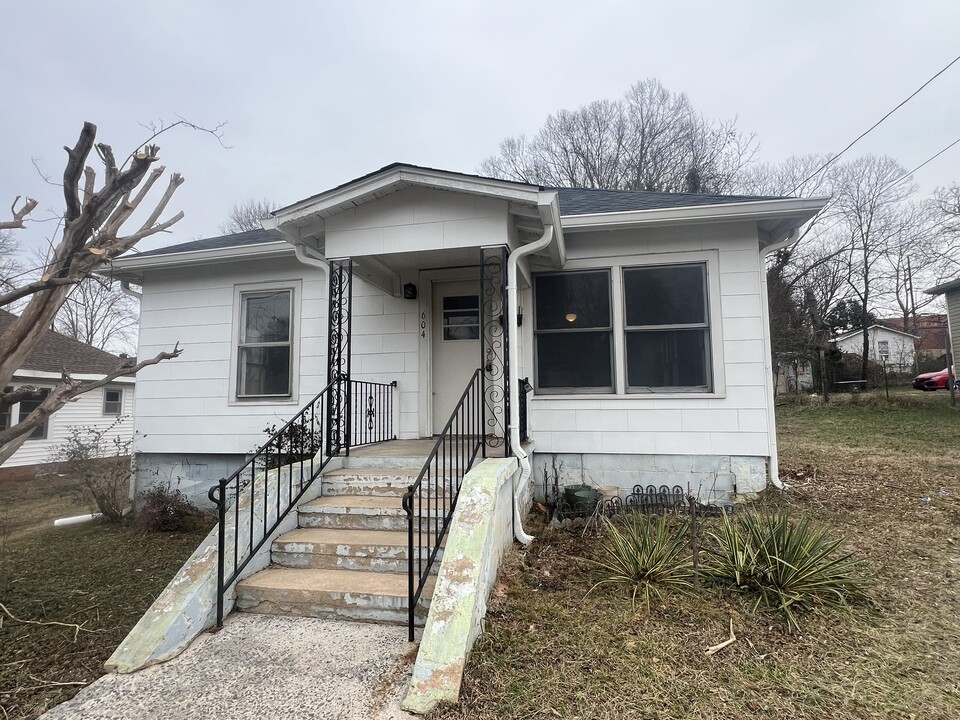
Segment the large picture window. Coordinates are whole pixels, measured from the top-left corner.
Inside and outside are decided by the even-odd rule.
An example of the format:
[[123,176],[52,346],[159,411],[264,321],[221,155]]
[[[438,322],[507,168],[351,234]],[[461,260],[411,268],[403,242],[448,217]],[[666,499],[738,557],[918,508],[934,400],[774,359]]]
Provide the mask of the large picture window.
[[608,270],[539,274],[535,278],[535,321],[537,389],[548,391],[613,392],[612,336],[612,318],[610,296],[610,274]]
[[623,269],[623,291],[627,389],[632,392],[711,392],[709,317],[707,297],[706,268],[705,264],[689,264],[627,268]]
[[291,397],[292,393],[292,311],[293,293],[291,289],[281,289],[251,292],[241,292],[240,297],[237,388],[237,398]]

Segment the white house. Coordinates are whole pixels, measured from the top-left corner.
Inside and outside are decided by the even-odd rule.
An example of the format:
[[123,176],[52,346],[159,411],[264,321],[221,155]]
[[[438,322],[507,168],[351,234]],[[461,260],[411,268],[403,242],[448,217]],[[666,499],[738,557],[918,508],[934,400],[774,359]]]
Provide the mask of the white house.
[[[20,448],[3,464],[3,468],[48,463],[55,448],[66,440],[72,427],[111,431],[103,440],[112,447],[114,437],[127,446],[132,442],[135,378],[122,376],[110,384],[81,395],[48,418],[45,424],[36,428]],[[0,429],[4,429],[28,416],[60,378],[64,368],[76,379],[96,381],[120,367],[123,359],[48,329],[28,355],[23,366],[15,374],[11,388],[29,385],[37,388],[42,395],[0,409]],[[0,332],[4,332],[16,316],[0,309]]]
[[[916,347],[919,337],[915,335],[874,323],[867,329],[869,338],[869,360],[885,365],[891,372],[911,372],[915,369]],[[837,336],[831,340],[841,352],[862,355],[863,349],[863,330],[857,329]]]
[[[509,376],[529,379],[528,426],[537,468],[554,453],[577,479],[629,488],[638,483],[716,486],[717,492],[760,490],[777,469],[764,256],[796,239],[796,230],[817,212],[823,200],[546,188],[397,163],[279,210],[265,224],[269,229],[190,242],[122,258],[115,263],[114,276],[143,285],[139,355],[149,356],[179,341],[184,356],[141,371],[135,411],[140,482],[169,478],[196,492],[234,470],[267,437],[262,431],[289,418],[328,383],[328,276],[324,261],[353,259],[350,341],[353,378],[396,383],[397,437],[430,437],[441,429],[473,371],[485,367],[491,385],[502,369],[486,345],[483,308],[505,279],[505,254],[518,254],[551,229],[549,241],[518,262],[517,304],[509,313],[497,312],[495,331],[508,334],[518,351]],[[269,316],[281,325],[273,343],[259,344],[244,336],[254,315]],[[500,274],[482,288],[481,254]],[[503,421],[489,431],[504,436]]]

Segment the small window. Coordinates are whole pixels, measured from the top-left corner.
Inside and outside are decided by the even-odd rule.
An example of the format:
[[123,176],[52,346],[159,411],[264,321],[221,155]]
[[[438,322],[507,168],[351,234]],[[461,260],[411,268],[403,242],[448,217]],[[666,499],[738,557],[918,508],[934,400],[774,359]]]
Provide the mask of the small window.
[[443,298],[443,341],[471,340],[478,340],[480,336],[479,296],[475,295],[467,296],[447,296]]
[[237,397],[242,398],[275,397],[290,397],[292,393],[291,385],[292,373],[292,289],[241,293],[240,324],[238,350],[238,376]]
[[577,271],[535,276],[535,300],[536,376],[538,390],[563,391],[613,392],[612,335],[610,293],[610,273],[605,270],[595,271]]
[[708,392],[711,388],[709,321],[705,264],[628,268],[623,270],[623,285],[625,312],[625,338],[628,390],[635,392],[674,392],[693,391]]
[[114,415],[119,416],[122,411],[122,406],[123,394],[122,389],[116,388],[104,388],[103,415]]
[[881,340],[877,342],[878,349],[878,353],[879,357],[883,360],[888,360],[890,356],[889,341],[887,340]]
[[[0,407],[0,432],[10,428],[11,424],[12,405],[4,405]],[[10,386],[8,386],[4,389],[4,393],[9,393],[14,389]]]
[[[45,387],[29,398],[21,400],[19,404],[19,422],[23,422],[42,402],[48,395],[50,390]],[[49,418],[46,418],[43,423],[35,428],[30,434],[27,439],[45,439],[47,435]]]

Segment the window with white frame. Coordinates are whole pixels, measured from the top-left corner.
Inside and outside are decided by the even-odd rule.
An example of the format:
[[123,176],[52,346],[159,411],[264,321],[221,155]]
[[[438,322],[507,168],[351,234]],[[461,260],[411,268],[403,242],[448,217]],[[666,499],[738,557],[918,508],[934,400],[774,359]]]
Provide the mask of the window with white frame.
[[119,416],[122,412],[123,396],[123,392],[121,388],[105,388],[103,395],[103,414]]
[[627,392],[709,392],[712,388],[710,360],[709,313],[705,264],[690,264],[623,268],[624,321]]
[[881,340],[877,342],[878,354],[881,360],[885,361],[889,360],[890,356],[890,344],[888,340]]
[[[11,405],[0,406],[0,431],[8,430],[11,426],[11,421],[13,406]],[[8,393],[14,389],[10,386],[7,386],[3,392]]]
[[[50,392],[50,388],[43,388],[38,390],[35,394],[19,401],[19,413],[18,422],[23,422],[46,398]],[[46,439],[48,432],[48,427],[49,417],[44,419],[43,423],[34,428],[27,438],[28,440],[35,439]]]
[[291,288],[240,292],[239,329],[237,351],[237,399],[289,398],[292,394],[293,338],[292,318],[293,292]]
[[613,330],[611,304],[611,276],[608,269],[537,274],[534,279],[536,378],[538,392],[613,392]]

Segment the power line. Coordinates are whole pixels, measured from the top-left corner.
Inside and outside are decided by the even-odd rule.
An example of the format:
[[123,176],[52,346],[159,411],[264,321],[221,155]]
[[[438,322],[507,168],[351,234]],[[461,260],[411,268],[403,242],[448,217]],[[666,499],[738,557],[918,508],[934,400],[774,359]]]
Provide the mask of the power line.
[[814,172],[799,183],[791,190],[790,195],[792,195],[805,183],[821,172],[837,160],[858,142],[875,129],[893,114],[911,100],[936,79],[960,60],[960,54],[925,82],[910,95],[888,112],[869,128],[851,142],[837,154],[830,158],[820,167]]
[[887,187],[893,187],[911,176],[920,169],[922,168],[953,147],[960,143],[960,138],[957,139],[909,171],[890,183]]

